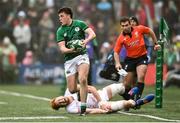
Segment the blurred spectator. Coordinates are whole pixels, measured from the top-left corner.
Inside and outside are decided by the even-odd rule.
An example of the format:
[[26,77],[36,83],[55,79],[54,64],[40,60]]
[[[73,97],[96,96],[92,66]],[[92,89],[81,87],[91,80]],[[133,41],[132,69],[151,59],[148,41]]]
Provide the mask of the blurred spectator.
[[177,7],[179,3],[179,1],[171,0],[166,0],[163,5],[162,11],[163,9],[163,15],[161,15],[165,18],[170,29],[171,34],[172,33],[175,32],[177,27],[175,26],[178,22],[179,18],[179,13]]
[[55,64],[59,63],[59,59],[58,55],[59,57],[59,52],[60,52],[58,47],[54,40],[55,40],[55,36],[54,33],[51,33],[48,38],[49,40],[46,47],[43,51],[44,54],[42,59],[43,61],[41,62],[48,64]]
[[100,63],[104,64],[106,61],[108,55],[112,49],[109,43],[110,42],[104,42],[101,47],[100,50]]
[[81,17],[84,17],[88,18],[92,13],[91,14],[92,8],[91,7],[90,0],[80,0],[79,3],[79,4],[77,8],[77,12],[83,16]]
[[54,41],[49,41],[46,48],[43,57],[44,55],[43,59],[43,63],[50,64],[58,64],[59,62],[59,56],[58,58],[59,54],[59,49]]
[[96,34],[97,32],[97,36],[96,37],[98,41],[105,42],[106,40],[105,36],[104,38],[105,30],[105,25],[103,20],[99,20],[97,23],[97,27],[96,30],[97,28]]
[[[154,9],[154,5],[153,0],[140,0],[140,4],[141,2],[143,6],[148,8],[148,10],[150,14],[150,19],[153,20],[154,20],[155,16]],[[147,12],[146,11],[146,13],[147,13]]]
[[31,45],[34,50],[37,50],[38,48],[39,35],[38,26],[37,27],[40,16],[40,13],[38,13],[37,9],[36,9],[34,4],[36,3],[29,3],[29,7],[27,11],[27,17],[29,18],[30,24],[32,35],[31,41]]
[[1,40],[0,42],[0,82],[1,84],[4,80],[3,79],[4,75],[2,62],[3,56],[3,44]]
[[50,14],[56,14],[54,12],[56,11],[54,6],[55,4],[54,0],[46,0],[46,7]]
[[46,4],[46,0],[35,0],[35,7],[37,11],[38,12],[40,17],[41,17],[44,12],[47,8]]
[[3,40],[3,52],[2,63],[4,75],[4,82],[15,82],[16,78],[16,65],[17,65],[16,63],[17,49],[15,45],[11,43],[11,42],[9,38],[10,37],[5,37]]
[[137,17],[139,21],[139,24],[144,25],[144,26],[147,25],[147,19],[145,10],[141,4],[139,4],[137,10]]
[[15,26],[13,32],[13,36],[14,36],[16,40],[16,44],[18,49],[18,56],[17,58],[18,62],[21,62],[23,57],[24,57],[24,54],[28,48],[30,48],[31,32],[29,25],[24,23],[24,21],[26,17],[26,13],[23,11],[19,11],[18,14],[19,23]]
[[12,1],[8,0],[1,0],[0,3],[0,25],[3,26],[4,29],[10,21],[11,20],[13,19],[10,19],[10,16],[13,17],[11,16],[14,8],[14,4],[13,6]]
[[180,59],[180,35],[176,35],[173,39],[173,42],[175,45],[176,59],[179,63]]
[[116,42],[115,43],[117,36],[114,34],[112,34],[108,36],[108,41],[110,45],[111,48],[113,49]]
[[177,63],[176,51],[174,46],[170,46],[167,50],[167,56],[164,56],[167,58],[165,60],[167,64],[167,67],[168,71],[174,69],[174,66],[173,66],[176,61]]
[[162,11],[161,10],[163,5],[163,1],[159,0],[156,0],[154,4],[154,9],[155,13],[154,11],[155,16],[155,20],[158,22],[160,22],[160,20],[162,16]]
[[13,25],[14,27],[21,24],[23,22],[24,25],[29,25],[30,23],[29,19],[26,17],[26,15],[25,11],[19,11],[17,14],[16,19],[13,20]]
[[167,73],[167,77],[163,84],[163,85],[165,88],[170,86],[173,85],[180,87],[180,60],[178,63],[177,61],[174,65],[174,67],[175,69],[170,71]]
[[49,8],[53,8],[55,3],[54,4],[54,0],[46,0],[46,7]]
[[40,55],[42,55],[43,51],[47,45],[48,40],[49,36],[53,31],[54,27],[54,24],[51,18],[49,11],[45,11],[43,14],[43,15],[39,22],[40,36],[39,43],[38,47]]
[[34,63],[34,56],[32,51],[28,50],[27,52],[26,50],[25,57],[23,59],[22,64],[27,66],[35,64]]
[[16,46],[13,44],[11,42],[9,37],[4,37],[3,42],[3,56],[4,54],[3,59],[3,63],[4,61],[3,66],[8,66],[6,67],[10,66],[8,67],[15,66],[16,66],[16,57],[18,54]]

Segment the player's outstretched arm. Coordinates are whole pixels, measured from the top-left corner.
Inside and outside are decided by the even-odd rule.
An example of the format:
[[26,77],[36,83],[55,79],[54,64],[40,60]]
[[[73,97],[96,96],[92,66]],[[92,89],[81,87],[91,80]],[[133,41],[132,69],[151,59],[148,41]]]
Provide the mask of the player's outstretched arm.
[[116,52],[114,52],[114,56],[115,64],[115,68],[118,70],[120,70],[122,67],[120,63],[120,61],[119,54]]
[[158,43],[156,36],[152,29],[151,28],[149,34],[153,40],[154,46],[154,50],[159,50],[161,47]]
[[88,42],[95,38],[96,36],[95,32],[90,28],[87,28],[85,31],[86,35],[87,33],[88,35],[84,41],[83,42],[84,47]]

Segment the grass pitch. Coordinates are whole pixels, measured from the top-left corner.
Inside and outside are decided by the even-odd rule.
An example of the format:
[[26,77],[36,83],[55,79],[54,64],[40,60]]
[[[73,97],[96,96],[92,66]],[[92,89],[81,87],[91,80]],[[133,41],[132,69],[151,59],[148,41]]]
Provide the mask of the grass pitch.
[[[178,120],[180,123],[180,92],[179,88],[175,87],[171,87],[163,90],[163,109],[155,109],[155,100],[148,104],[142,106],[140,110],[136,110],[132,109],[128,112],[129,114],[114,113],[110,114],[87,115],[83,117],[75,114],[68,114],[65,109],[61,109],[57,111],[52,110],[49,103],[46,99],[50,99],[57,96],[61,94],[61,89],[60,85],[0,85],[0,122],[20,122],[18,121],[25,122],[66,122],[140,122],[156,122],[173,121]],[[143,95],[150,93],[155,93],[155,87],[145,87],[145,91],[144,91]],[[34,98],[28,97],[27,94],[40,97],[45,97],[45,101]],[[122,99],[118,94],[113,100]],[[97,88],[101,88],[101,86],[97,86]],[[15,91],[17,93],[11,93]]]

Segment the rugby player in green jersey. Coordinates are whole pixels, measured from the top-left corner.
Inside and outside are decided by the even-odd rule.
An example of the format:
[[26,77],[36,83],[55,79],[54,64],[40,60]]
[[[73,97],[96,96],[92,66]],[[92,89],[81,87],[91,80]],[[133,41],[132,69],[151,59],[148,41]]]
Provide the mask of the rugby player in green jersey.
[[[65,64],[64,62],[66,81],[67,79],[67,87],[71,93],[74,93],[78,91],[80,92],[81,109],[80,114],[83,115],[85,114],[86,110],[87,89],[87,80],[89,69],[89,60],[86,49],[86,44],[97,36],[95,35],[94,31],[90,28],[89,28],[85,22],[78,20],[74,20],[73,17],[73,13],[71,9],[67,7],[63,7],[58,11],[59,21],[61,25],[56,32],[57,42],[61,52],[62,53],[64,54],[64,58]],[[80,48],[76,49],[76,47],[71,45],[75,44],[72,42],[78,42],[76,41],[81,41],[82,48]],[[79,82],[80,86],[80,88],[76,87],[78,82]]]

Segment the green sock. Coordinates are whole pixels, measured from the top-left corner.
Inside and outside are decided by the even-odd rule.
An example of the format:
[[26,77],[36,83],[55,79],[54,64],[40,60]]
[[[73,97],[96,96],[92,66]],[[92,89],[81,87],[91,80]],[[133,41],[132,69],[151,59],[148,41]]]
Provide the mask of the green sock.
[[85,113],[86,111],[86,103],[81,103],[81,113]]

